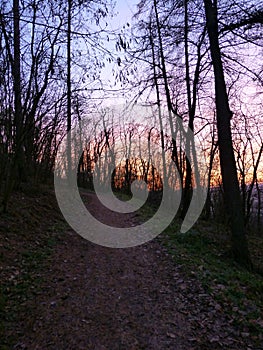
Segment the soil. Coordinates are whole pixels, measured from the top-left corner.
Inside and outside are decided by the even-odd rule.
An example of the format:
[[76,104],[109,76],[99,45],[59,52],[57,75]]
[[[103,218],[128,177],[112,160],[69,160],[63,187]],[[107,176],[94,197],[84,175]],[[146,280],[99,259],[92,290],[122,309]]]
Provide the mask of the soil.
[[[58,233],[58,239],[49,256],[45,259],[37,273],[38,285],[29,296],[22,298],[13,322],[8,319],[5,334],[5,341],[11,337],[14,345],[10,347],[6,346],[0,349],[52,349],[56,350],[77,349],[111,350],[124,349],[151,349],[155,350],[170,349],[174,350],[187,349],[249,349],[236,326],[230,324],[228,316],[224,314],[213,298],[207,294],[195,278],[186,277],[182,271],[182,267],[175,265],[171,257],[157,239],[141,246],[124,249],[106,248],[92,243],[82,238],[69,228],[64,228],[63,232]],[[108,224],[120,226],[122,219],[101,206],[93,193],[85,194],[90,209],[100,218],[107,217]],[[13,281],[21,274],[21,260],[15,258],[15,253],[5,250],[3,254],[8,254],[5,264],[12,265]],[[48,217],[42,214],[38,227],[40,232],[58,216],[58,210]],[[135,224],[137,220],[131,214],[125,217],[126,223]],[[15,242],[9,234],[8,245],[15,246]],[[6,280],[12,275],[3,274]],[[44,214],[49,215],[51,206]],[[21,252],[26,247],[21,243]],[[11,307],[13,300],[7,303]]]

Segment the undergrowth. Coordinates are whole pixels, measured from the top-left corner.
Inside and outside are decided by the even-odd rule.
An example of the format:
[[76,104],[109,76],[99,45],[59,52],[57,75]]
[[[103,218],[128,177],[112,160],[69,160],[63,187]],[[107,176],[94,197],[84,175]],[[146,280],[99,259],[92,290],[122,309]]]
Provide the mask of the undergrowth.
[[13,348],[17,337],[16,323],[20,321],[22,314],[30,312],[28,305],[41,291],[40,287],[43,277],[42,271],[45,271],[48,261],[54,247],[61,238],[61,233],[63,233],[67,227],[60,214],[55,201],[54,193],[49,189],[39,189],[39,192],[34,191],[30,192],[26,191],[17,192],[12,195],[7,213],[0,213],[0,269],[1,277],[0,300],[0,349],[3,350]]

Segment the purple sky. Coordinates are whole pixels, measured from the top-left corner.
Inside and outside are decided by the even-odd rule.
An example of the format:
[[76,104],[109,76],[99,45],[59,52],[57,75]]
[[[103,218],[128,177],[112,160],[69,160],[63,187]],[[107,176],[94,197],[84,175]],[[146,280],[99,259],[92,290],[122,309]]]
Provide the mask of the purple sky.
[[132,15],[135,13],[136,9],[136,4],[140,1],[138,0],[116,0],[116,3],[115,12],[118,12],[118,14],[113,20],[114,25],[118,26],[117,27],[124,24],[128,22],[130,22]]

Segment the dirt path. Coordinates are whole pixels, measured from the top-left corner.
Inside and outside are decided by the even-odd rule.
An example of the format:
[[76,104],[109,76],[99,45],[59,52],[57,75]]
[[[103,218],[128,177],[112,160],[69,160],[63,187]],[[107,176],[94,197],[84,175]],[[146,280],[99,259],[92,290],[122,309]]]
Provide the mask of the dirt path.
[[[195,280],[184,279],[179,266],[175,266],[170,257],[156,240],[142,246],[126,249],[111,249],[95,245],[83,239],[72,231],[67,231],[55,249],[47,264],[49,270],[43,272],[40,291],[33,300],[27,301],[28,312],[20,322],[17,330],[20,334],[19,340],[14,349],[52,349],[56,350],[71,349],[117,350],[150,349],[156,350],[169,349],[243,349],[234,334],[224,334],[224,327],[227,323],[227,317],[216,309],[216,304],[202,289]],[[107,216],[109,221],[116,224],[121,218],[103,211],[94,196],[88,194],[88,199],[93,210],[103,217]],[[125,218],[131,222],[135,219],[131,216]]]

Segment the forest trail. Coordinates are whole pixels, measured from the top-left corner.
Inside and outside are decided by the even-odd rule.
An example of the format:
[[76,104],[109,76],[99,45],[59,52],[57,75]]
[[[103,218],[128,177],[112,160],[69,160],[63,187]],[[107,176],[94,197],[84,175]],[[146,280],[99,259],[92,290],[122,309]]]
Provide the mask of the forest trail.
[[[180,265],[176,266],[164,247],[156,240],[138,247],[123,249],[115,249],[98,246],[82,238],[68,228],[63,234],[39,272],[39,284],[34,296],[24,301],[24,311],[12,331],[17,340],[14,349],[88,350],[143,349],[163,350],[219,349],[247,349],[234,326],[230,325],[228,318],[209,294],[205,292],[195,277],[185,277]],[[121,224],[121,219],[113,214],[109,217],[108,211],[101,207],[94,194],[86,193],[90,208],[102,217],[108,216],[108,222]],[[131,214],[126,219],[133,223],[135,219]]]
[[[42,293],[37,296],[37,312],[35,312],[35,320],[24,320],[24,333],[17,348],[38,349],[140,349],[189,349],[190,332],[185,316],[178,311],[178,299],[175,294],[177,269],[167,263],[167,255],[156,242],[133,248],[121,249],[107,248],[93,244],[85,240],[72,231],[67,231],[64,240],[56,247],[49,264],[49,270],[41,287]],[[106,220],[108,224],[121,225],[121,217],[114,214],[110,215],[108,210],[100,206],[99,202],[93,194],[84,194],[88,197],[90,212],[97,213],[97,217]],[[125,219],[132,221],[132,214]]]

